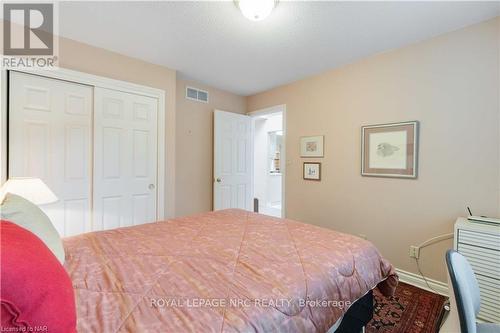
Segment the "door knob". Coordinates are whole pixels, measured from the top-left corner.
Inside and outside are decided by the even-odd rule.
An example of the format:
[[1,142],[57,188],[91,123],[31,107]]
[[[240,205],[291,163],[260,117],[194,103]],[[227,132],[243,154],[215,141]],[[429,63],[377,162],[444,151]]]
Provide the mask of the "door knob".
[[220,183],[222,181],[221,178],[216,178],[216,182]]
[[154,184],[150,184],[149,183],[148,188],[151,190],[155,189],[155,185]]

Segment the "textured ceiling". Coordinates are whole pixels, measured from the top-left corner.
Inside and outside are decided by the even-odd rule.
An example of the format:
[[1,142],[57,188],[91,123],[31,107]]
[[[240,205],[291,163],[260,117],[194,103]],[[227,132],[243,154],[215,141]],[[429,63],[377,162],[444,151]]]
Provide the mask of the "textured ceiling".
[[299,2],[281,1],[268,19],[258,22],[251,22],[242,16],[232,1],[217,2],[66,2],[60,3],[59,11],[60,15],[59,27],[60,35],[178,70],[180,76],[243,95],[248,95],[262,91],[331,69],[380,52],[400,47],[497,16],[500,12],[500,2]]

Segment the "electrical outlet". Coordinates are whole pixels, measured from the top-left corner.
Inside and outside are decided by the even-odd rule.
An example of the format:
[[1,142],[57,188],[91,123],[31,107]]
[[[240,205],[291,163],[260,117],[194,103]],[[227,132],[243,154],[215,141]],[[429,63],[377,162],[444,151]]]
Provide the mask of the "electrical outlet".
[[417,246],[415,246],[411,245],[409,251],[409,256],[412,258],[418,259],[419,257],[420,248]]

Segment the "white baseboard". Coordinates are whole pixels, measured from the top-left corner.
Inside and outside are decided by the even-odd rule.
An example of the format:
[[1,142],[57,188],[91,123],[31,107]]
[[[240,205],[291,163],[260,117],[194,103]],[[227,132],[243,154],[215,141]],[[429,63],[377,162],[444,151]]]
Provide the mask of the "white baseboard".
[[449,295],[448,291],[448,287],[447,283],[428,278],[426,278],[429,285],[435,291],[430,290],[421,275],[416,274],[409,272],[396,268],[396,271],[399,276],[400,281],[420,288],[429,291],[434,292],[434,291],[440,294],[445,296]]

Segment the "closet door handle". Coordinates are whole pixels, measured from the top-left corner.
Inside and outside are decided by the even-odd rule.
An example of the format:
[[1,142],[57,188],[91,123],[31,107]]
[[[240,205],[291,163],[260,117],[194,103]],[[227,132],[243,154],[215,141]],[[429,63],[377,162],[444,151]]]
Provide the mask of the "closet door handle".
[[148,186],[149,190],[151,190],[155,189],[155,185],[153,184],[149,184]]

